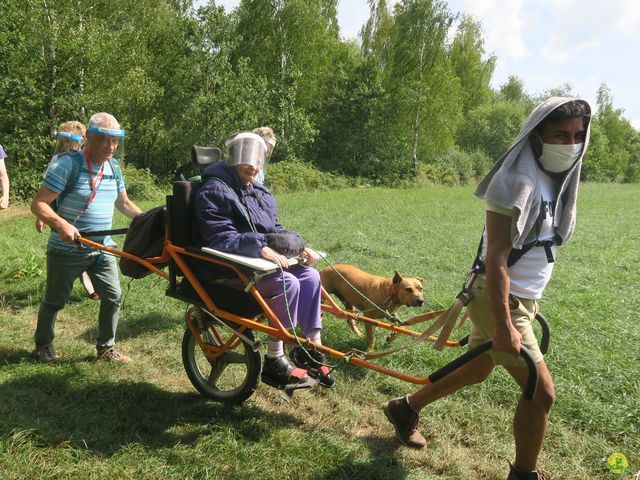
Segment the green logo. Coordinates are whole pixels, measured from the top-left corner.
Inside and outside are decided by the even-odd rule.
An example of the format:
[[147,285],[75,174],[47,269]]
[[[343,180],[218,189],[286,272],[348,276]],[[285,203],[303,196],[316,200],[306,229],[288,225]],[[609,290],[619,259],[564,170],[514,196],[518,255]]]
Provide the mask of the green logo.
[[619,474],[627,472],[629,469],[629,463],[627,459],[624,454],[616,452],[610,455],[607,460],[607,464],[610,473],[615,474]]

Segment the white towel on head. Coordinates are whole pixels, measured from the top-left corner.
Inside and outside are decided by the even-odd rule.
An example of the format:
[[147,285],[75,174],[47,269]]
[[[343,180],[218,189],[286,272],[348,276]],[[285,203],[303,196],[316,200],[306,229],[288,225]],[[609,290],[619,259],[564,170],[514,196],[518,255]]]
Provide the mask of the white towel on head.
[[[556,108],[565,103],[577,100],[585,103],[591,113],[590,105],[582,99],[567,97],[551,97],[533,110],[525,122],[520,132],[507,152],[503,154],[480,183],[475,192],[476,196],[482,199],[488,199],[506,209],[514,210],[511,229],[512,243],[515,248],[521,248],[530,231],[534,226],[540,210],[541,196],[538,179],[540,172],[529,137],[534,128]],[[588,144],[590,127],[589,123],[582,155],[572,168],[563,175],[556,202],[554,225],[561,245],[565,243],[572,237],[575,226],[577,194],[582,160]]]

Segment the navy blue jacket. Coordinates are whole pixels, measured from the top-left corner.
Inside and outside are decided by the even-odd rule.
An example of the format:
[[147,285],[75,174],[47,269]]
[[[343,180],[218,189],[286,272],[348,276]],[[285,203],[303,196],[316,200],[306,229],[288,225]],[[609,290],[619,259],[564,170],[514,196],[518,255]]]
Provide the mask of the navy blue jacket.
[[[194,214],[192,224],[192,234],[195,246],[212,248],[226,252],[253,257],[261,257],[260,251],[267,243],[265,233],[287,233],[300,236],[295,232],[286,229],[278,222],[276,200],[267,188],[256,182],[243,186],[235,168],[221,161],[213,164],[206,168],[202,176],[203,183],[196,193],[193,200]],[[198,267],[198,274],[203,273],[206,281],[215,278],[235,276],[231,270],[215,268],[214,264],[208,263],[207,273]]]

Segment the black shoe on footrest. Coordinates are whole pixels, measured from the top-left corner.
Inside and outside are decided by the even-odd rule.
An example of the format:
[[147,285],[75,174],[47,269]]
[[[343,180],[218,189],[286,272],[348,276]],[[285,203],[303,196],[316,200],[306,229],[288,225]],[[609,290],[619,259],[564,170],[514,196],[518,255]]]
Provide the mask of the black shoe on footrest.
[[284,389],[286,385],[303,383],[310,379],[308,373],[305,369],[295,367],[289,363],[286,357],[284,355],[277,357],[264,357],[264,361],[261,378],[264,383],[279,389]]
[[335,378],[331,373],[333,369],[326,365],[327,361],[326,357],[323,353],[313,349],[306,350],[299,346],[295,346],[290,353],[290,357],[295,365],[301,368],[306,369],[311,377],[317,380],[319,384],[330,389],[335,383]]

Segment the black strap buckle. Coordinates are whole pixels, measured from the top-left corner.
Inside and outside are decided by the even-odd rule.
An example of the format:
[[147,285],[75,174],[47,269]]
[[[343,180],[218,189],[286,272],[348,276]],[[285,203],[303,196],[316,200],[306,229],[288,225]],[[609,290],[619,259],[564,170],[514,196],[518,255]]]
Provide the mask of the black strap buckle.
[[544,248],[548,263],[554,263],[555,260],[553,254],[552,248],[551,248],[554,243],[553,241],[549,240],[545,241],[540,241],[536,242],[536,246],[540,246],[544,247]]

